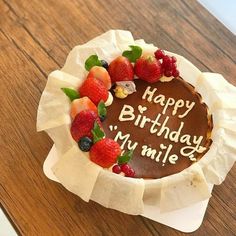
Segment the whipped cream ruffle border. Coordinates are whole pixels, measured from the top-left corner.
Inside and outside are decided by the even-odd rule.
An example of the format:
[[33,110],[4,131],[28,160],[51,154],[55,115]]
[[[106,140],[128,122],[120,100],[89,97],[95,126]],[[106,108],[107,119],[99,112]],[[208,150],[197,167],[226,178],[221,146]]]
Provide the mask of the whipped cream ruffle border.
[[70,125],[71,121],[69,115],[70,103],[65,95],[61,91],[60,87],[72,87],[77,88],[82,84],[87,72],[84,70],[84,63],[88,56],[95,53],[101,58],[105,59],[109,62],[123,51],[127,49],[129,45],[140,45],[143,49],[144,53],[153,53],[157,48],[151,44],[147,44],[142,40],[134,40],[130,31],[114,30],[110,30],[85,44],[77,46],[69,53],[65,64],[61,71],[57,70],[50,74],[39,104],[37,118],[37,131],[45,130],[54,142],[59,159],[53,168],[53,172],[62,185],[70,191],[76,194],[86,201],[93,200],[106,207],[118,210],[126,213],[135,215],[143,213],[144,204],[159,206],[161,212],[165,212],[185,207],[197,202],[207,199],[211,196],[208,186],[209,183],[214,184],[219,184],[222,182],[234,163],[236,158],[236,102],[236,88],[225,80],[221,75],[212,73],[203,73],[185,58],[176,54],[166,51],[167,54],[176,56],[181,75],[186,80],[193,85],[202,96],[204,102],[208,105],[210,113],[213,114],[213,119],[214,125],[212,133],[212,138],[213,142],[209,150],[200,161],[194,164],[180,173],[156,180],[148,180],[127,178],[122,176],[113,174],[90,161],[87,153],[81,152],[77,145],[70,135]]

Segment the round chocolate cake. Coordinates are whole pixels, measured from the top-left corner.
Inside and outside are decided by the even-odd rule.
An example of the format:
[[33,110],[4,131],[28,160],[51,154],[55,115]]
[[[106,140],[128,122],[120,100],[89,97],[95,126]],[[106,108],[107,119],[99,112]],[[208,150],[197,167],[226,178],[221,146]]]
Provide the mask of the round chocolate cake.
[[166,54],[164,50],[158,49],[153,53],[143,53],[142,48],[131,44],[130,49],[113,59],[109,64],[104,60],[100,60],[97,55],[90,55],[85,62],[85,67],[88,73],[85,79],[77,91],[70,88],[62,88],[63,92],[72,100],[70,113],[72,120],[70,131],[73,139],[78,143],[78,148],[84,152],[89,152],[89,157],[92,162],[117,174],[121,174],[127,177],[154,179],[160,178],[181,172],[193,163],[198,161],[207,151],[212,142],[210,138],[213,124],[211,116],[208,112],[208,108],[193,86],[181,78],[181,73],[177,66],[177,57]]
[[212,128],[212,118],[208,113],[208,109],[205,103],[201,102],[201,96],[196,92],[192,86],[179,77],[177,77],[168,82],[163,82],[149,83],[143,80],[134,80],[136,87],[136,92],[123,99],[118,98],[114,96],[113,104],[107,108],[107,113],[109,114],[103,123],[103,127],[107,137],[111,138],[118,142],[123,150],[134,150],[133,156],[130,162],[130,166],[135,169],[135,178],[160,178],[177,173],[188,167],[193,163],[199,160],[208,149],[211,144],[210,136]]

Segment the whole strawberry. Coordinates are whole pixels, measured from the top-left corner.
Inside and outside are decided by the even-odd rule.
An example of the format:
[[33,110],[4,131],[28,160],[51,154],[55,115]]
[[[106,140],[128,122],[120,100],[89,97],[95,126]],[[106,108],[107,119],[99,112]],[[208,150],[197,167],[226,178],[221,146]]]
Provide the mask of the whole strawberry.
[[94,144],[90,150],[89,156],[90,154],[90,160],[104,168],[108,168],[114,164],[115,163],[116,163],[118,157],[121,153],[121,149],[119,144],[115,141],[112,139],[108,138],[104,138]]
[[147,81],[147,82],[152,83],[156,82],[160,79],[162,75],[161,68],[161,64],[154,56],[150,55],[145,55],[147,56],[143,56],[136,61],[134,69],[135,74],[141,79]]
[[109,73],[112,81],[114,83],[118,81],[132,81],[134,76],[134,74],[133,67],[131,63],[127,58],[123,56],[119,56],[110,63],[108,70]]
[[91,138],[92,138],[92,134],[91,130],[93,129],[94,123],[96,120],[101,127],[101,123],[97,113],[92,110],[83,110],[76,115],[72,123],[70,131],[73,138],[77,143],[81,138],[85,136]]
[[108,93],[107,89],[103,83],[99,80],[93,77],[88,77],[79,89],[80,96],[82,97],[87,96],[96,106],[102,99],[104,102],[106,101],[108,97]]

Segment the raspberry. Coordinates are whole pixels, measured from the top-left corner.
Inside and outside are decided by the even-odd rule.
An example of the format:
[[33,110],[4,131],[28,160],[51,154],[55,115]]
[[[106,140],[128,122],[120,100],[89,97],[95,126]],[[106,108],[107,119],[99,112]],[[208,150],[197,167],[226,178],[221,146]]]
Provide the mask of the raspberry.
[[125,174],[127,174],[130,169],[130,166],[126,163],[127,164],[122,164],[121,167],[121,171]]
[[165,55],[164,51],[160,49],[159,49],[157,50],[156,50],[155,54],[154,52],[156,59],[163,59],[163,58]]
[[177,61],[176,57],[172,56],[171,59],[173,64],[174,63]]
[[167,78],[168,77],[172,76],[172,71],[170,70],[166,70],[165,72],[164,70],[164,74]]
[[179,74],[179,70],[176,69],[172,71],[172,75],[175,77],[178,77],[180,73]]
[[176,63],[172,63],[172,72],[174,69],[175,71],[177,67]]
[[127,177],[134,177],[135,173],[134,169],[130,168],[125,175]]
[[120,174],[121,172],[121,167],[120,166],[116,164],[116,165],[113,166],[112,171],[117,174]]
[[165,65],[165,70],[167,71],[169,71],[167,70],[172,71],[173,67],[174,66],[172,62],[168,62],[170,63]]
[[178,72],[176,63],[177,59],[173,56],[171,57],[167,55],[166,55],[162,58],[163,60],[161,65],[162,73],[167,77],[172,77],[170,76],[178,77],[179,75],[179,70]]
[[163,58],[163,63],[164,67],[165,67],[170,64],[172,60],[171,59],[168,55],[165,55]]

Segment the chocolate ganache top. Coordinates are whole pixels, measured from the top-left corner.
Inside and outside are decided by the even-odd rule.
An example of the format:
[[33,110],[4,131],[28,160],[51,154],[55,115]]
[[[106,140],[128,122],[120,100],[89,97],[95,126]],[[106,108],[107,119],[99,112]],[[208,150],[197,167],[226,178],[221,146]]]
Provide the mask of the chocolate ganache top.
[[107,108],[107,118],[103,123],[103,127],[107,137],[114,139],[120,144],[123,150],[134,149],[134,154],[129,164],[135,171],[135,178],[159,178],[180,172],[201,158],[208,149],[211,143],[210,135],[212,128],[212,119],[208,112],[206,104],[202,103],[200,95],[196,92],[192,86],[180,78],[175,78],[168,82],[158,82],[151,84],[139,79],[134,80],[137,91],[130,95],[124,99],[114,97],[112,105]]

